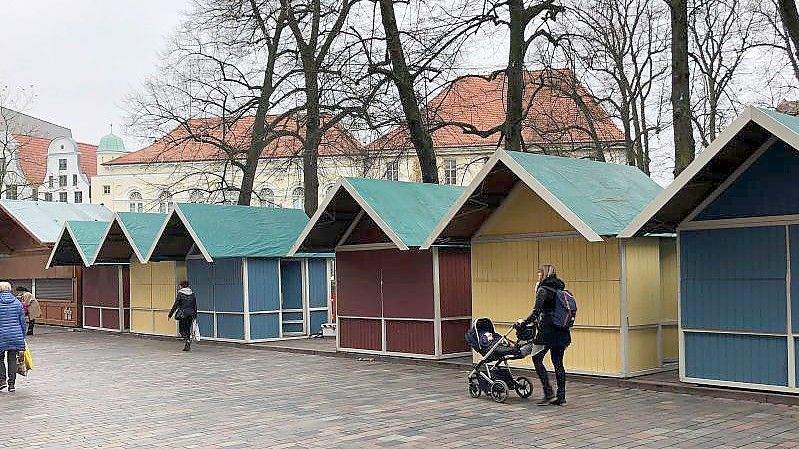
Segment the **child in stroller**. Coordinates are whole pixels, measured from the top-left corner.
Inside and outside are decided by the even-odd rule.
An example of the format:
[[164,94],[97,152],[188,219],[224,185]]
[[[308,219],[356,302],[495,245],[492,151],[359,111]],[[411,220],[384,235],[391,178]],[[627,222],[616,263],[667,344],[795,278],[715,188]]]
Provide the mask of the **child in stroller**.
[[530,397],[533,391],[532,384],[529,378],[522,376],[514,378],[507,361],[521,359],[529,355],[534,349],[533,341],[535,334],[535,329],[533,325],[516,329],[517,340],[513,341],[508,336],[515,328],[511,328],[505,335],[501,335],[496,332],[492,321],[487,318],[479,318],[474,321],[473,327],[466,333],[466,340],[470,347],[483,356],[473,367],[468,378],[470,395],[476,399],[484,392],[497,402],[504,402],[507,398],[510,389],[514,389],[519,396],[525,399]]

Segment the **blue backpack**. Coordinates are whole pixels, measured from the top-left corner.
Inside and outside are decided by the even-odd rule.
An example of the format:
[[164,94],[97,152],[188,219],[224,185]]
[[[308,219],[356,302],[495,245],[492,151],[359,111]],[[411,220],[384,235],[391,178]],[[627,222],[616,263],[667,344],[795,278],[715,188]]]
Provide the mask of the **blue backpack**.
[[577,312],[577,306],[575,297],[569,290],[560,290],[549,287],[543,286],[542,287],[555,293],[555,306],[553,311],[551,314],[551,319],[554,326],[563,329],[568,329],[574,326]]

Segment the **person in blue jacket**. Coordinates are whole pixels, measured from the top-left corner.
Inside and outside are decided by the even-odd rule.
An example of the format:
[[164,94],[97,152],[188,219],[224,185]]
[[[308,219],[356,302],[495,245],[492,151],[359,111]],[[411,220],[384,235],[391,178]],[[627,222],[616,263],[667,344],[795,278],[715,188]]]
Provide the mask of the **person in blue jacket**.
[[19,352],[25,350],[25,342],[24,337],[26,330],[25,316],[21,303],[13,293],[9,282],[0,282],[0,391],[7,387],[9,392],[15,391],[16,365]]

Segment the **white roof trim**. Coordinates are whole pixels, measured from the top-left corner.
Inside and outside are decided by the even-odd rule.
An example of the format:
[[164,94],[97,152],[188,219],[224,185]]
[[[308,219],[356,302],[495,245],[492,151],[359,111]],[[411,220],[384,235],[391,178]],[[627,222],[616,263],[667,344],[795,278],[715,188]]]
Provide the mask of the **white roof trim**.
[[117,217],[115,212],[114,215],[108,225],[104,233],[103,233],[96,251],[91,261],[91,265],[94,265],[101,249],[102,249],[103,244],[108,236],[108,232],[109,233]]
[[66,231],[66,223],[64,223],[60,232],[56,243],[53,247],[47,262],[45,266],[45,270],[51,268],[51,264],[53,260],[55,253],[58,248],[58,242],[60,242],[63,236]]
[[289,251],[287,255],[289,257],[294,256],[310,233],[314,226],[326,209],[341,187],[343,182],[343,178],[337,182],[334,189],[324,199],[301,233],[299,237]]
[[173,215],[176,215],[186,228],[194,242],[200,250],[201,253],[207,262],[212,263],[213,259],[208,252],[183,213],[180,209],[180,204],[175,204],[171,213],[167,215],[167,217],[156,235],[152,245],[147,254],[146,263],[152,258],[155,249],[162,236],[162,235]]
[[754,107],[750,106],[726,128],[722,132],[715,140],[711,142],[679,176],[664,190],[622,230],[618,237],[623,238],[629,238],[633,236],[659,211],[664,207],[666,203],[682,190],[694,176],[718,154],[745,126],[751,122],[758,124],[771,133],[795,148],[799,149],[799,135],[764,112]]
[[53,259],[61,241],[66,233],[68,234],[80,257],[85,267],[91,266],[92,262],[88,260],[82,249],[69,226],[69,222],[67,220],[64,224],[55,243],[45,266],[46,269],[51,268]]
[[[25,226],[24,222],[21,220],[10,210],[0,201],[0,209],[3,211],[19,226],[40,245],[44,246],[50,243],[56,243],[58,242],[46,242],[41,239],[40,236],[36,235],[29,227]],[[59,238],[60,240],[60,233]]]
[[468,187],[439,222],[423,244],[422,249],[429,249],[457,213],[475,191],[498,162],[502,162],[528,187],[538,195],[588,241],[593,242],[600,242],[605,241],[580,218],[519,164],[504,150],[500,149],[489,159]]

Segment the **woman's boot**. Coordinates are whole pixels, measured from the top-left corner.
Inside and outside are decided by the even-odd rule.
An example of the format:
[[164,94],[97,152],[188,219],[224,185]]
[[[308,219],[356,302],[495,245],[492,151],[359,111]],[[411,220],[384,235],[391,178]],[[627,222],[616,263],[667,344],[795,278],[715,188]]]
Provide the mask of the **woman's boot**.
[[191,350],[191,340],[186,340],[185,343],[183,350],[187,352]]

